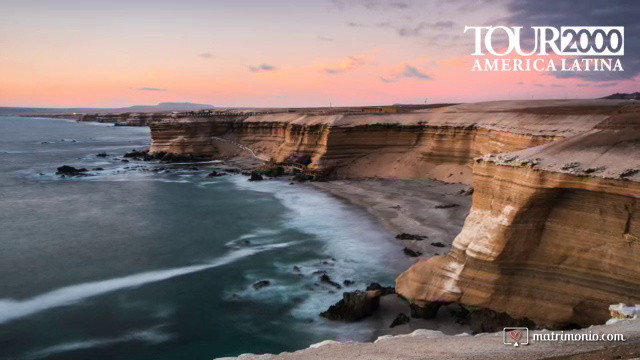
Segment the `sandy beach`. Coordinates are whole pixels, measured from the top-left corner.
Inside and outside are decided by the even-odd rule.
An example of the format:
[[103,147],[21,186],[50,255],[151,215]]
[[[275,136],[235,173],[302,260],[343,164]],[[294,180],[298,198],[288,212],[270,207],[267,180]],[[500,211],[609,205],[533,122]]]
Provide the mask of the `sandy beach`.
[[438,181],[428,180],[411,180],[363,179],[361,180],[340,180],[325,182],[312,182],[313,186],[331,193],[336,196],[346,199],[352,203],[363,207],[370,213],[386,228],[393,234],[407,234],[423,236],[423,240],[401,240],[406,248],[423,253],[415,261],[427,259],[433,256],[444,254],[448,252],[455,237],[460,231],[471,206],[470,186],[461,184],[450,184]]

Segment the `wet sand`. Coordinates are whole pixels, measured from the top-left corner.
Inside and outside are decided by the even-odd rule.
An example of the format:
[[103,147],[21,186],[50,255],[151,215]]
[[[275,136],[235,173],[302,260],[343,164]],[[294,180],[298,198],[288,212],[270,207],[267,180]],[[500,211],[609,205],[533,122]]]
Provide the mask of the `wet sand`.
[[399,180],[366,179],[362,180],[341,180],[325,182],[312,182],[313,186],[331,193],[347,200],[366,209],[385,227],[394,235],[405,233],[415,235],[425,236],[424,240],[401,240],[406,248],[423,253],[416,260],[424,260],[436,255],[441,255],[448,252],[455,237],[460,231],[470,208],[472,197],[469,193],[470,186],[459,184],[448,184],[440,181],[424,180]]

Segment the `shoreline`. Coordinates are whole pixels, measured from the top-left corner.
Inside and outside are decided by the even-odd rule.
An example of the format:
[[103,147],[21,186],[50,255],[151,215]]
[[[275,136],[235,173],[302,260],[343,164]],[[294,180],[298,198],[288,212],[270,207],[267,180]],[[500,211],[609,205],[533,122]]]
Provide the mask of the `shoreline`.
[[351,180],[333,180],[325,182],[309,182],[312,186],[365,209],[369,213],[394,236],[402,234],[417,235],[425,238],[421,240],[395,238],[405,247],[423,254],[413,258],[415,262],[447,253],[451,247],[452,242],[461,230],[471,205],[470,186],[462,184],[450,184],[435,180],[399,180],[377,179],[355,179]]

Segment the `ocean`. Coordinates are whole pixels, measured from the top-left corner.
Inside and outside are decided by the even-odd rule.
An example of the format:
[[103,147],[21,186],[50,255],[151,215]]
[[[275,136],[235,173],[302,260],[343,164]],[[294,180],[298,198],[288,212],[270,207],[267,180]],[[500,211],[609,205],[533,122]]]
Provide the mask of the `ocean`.
[[[0,117],[0,359],[52,359],[77,360],[206,359],[250,353],[275,353],[300,349],[326,339],[367,341],[375,337],[375,324],[369,320],[351,324],[330,322],[317,315],[341,298],[341,292],[364,288],[370,281],[392,286],[395,277],[410,265],[399,243],[364,210],[303,184],[291,185],[285,181],[248,182],[246,176],[234,175],[206,178],[212,163],[177,165],[121,160],[124,152],[149,146],[150,129],[52,119]],[[92,176],[64,178],[55,174],[57,166],[86,167]],[[323,272],[337,282],[353,280],[356,284],[339,290],[317,281]],[[271,284],[256,290],[252,285],[263,279]]]

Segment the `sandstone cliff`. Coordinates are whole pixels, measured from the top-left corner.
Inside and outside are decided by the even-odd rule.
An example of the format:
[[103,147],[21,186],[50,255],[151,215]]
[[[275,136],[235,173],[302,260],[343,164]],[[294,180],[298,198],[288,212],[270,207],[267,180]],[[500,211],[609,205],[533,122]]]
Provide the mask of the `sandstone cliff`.
[[224,115],[175,119],[151,124],[153,142],[150,151],[199,156],[236,155],[242,152],[239,147],[231,145],[223,139],[248,147],[256,153],[280,162],[305,160],[310,170],[328,172],[338,177],[373,177],[407,179],[436,179],[451,182],[471,183],[471,164],[473,158],[485,154],[510,152],[544,144],[589,130],[621,106],[621,101],[601,100],[587,103],[576,101],[518,102],[514,101],[459,105],[434,109],[425,109],[393,114],[372,114],[350,111],[338,113],[327,111]]
[[354,111],[301,111],[270,113],[246,113],[172,119],[151,124],[153,142],[150,151],[199,156],[224,156],[244,153],[278,162],[296,162],[306,165],[310,171],[326,172],[338,177],[374,177],[404,179],[432,179],[473,184],[475,190],[471,211],[449,254],[418,263],[397,278],[397,291],[412,303],[432,310],[442,303],[457,302],[472,310],[490,311],[501,319],[508,317],[534,322],[538,325],[558,328],[603,323],[608,317],[608,306],[612,303],[640,303],[640,204],[640,115],[638,106],[624,100],[557,100],[553,101],[510,101],[459,105],[434,109],[415,110],[394,114],[367,114]]
[[617,302],[640,303],[640,201],[640,107],[628,106],[601,122],[588,132],[557,142],[508,154],[488,155],[477,159],[473,167],[475,192],[471,211],[460,234],[455,238],[451,253],[416,264],[397,279],[397,291],[413,303],[424,306],[445,302],[458,302],[472,309],[482,308],[520,318],[530,319],[539,326],[553,327],[582,326],[604,322],[609,318],[608,305]]

